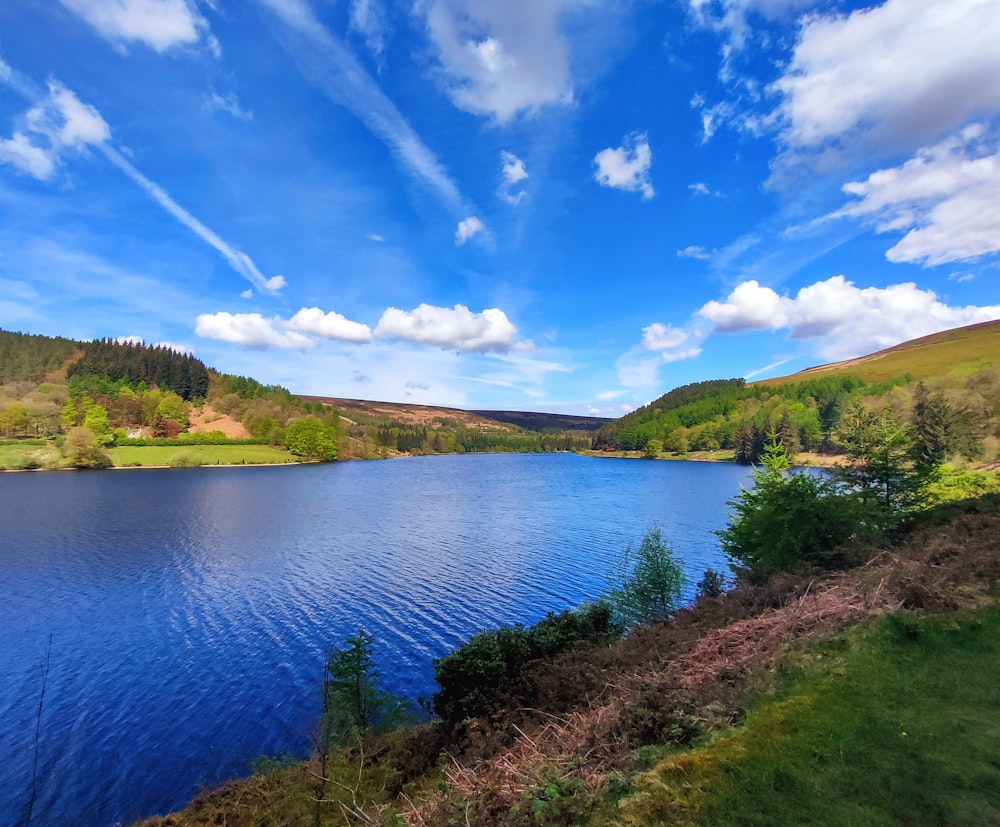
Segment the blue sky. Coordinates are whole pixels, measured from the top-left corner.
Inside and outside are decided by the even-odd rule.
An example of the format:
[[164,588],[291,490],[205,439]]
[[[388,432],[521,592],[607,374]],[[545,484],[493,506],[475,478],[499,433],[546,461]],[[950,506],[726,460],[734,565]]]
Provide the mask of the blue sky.
[[795,0],[241,0],[7,0],[0,5],[0,328],[83,339],[131,337],[190,350],[214,367],[311,394],[459,406],[618,415],[680,384],[712,378],[761,378],[853,356],[949,327],[1000,317],[1000,5],[994,0],[891,0],[875,5]]

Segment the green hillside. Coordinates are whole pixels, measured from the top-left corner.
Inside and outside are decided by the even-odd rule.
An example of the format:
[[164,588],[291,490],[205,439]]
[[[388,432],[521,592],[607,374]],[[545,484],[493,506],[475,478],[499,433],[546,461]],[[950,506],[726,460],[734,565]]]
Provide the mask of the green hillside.
[[654,457],[663,454],[685,457],[694,452],[708,452],[716,459],[730,458],[740,462],[756,462],[769,433],[778,434],[789,453],[840,454],[838,431],[845,413],[856,405],[870,411],[886,409],[902,423],[913,420],[916,393],[925,393],[949,410],[951,436],[950,454],[959,459],[996,462],[1000,430],[1000,322],[990,322],[935,334],[860,358],[814,368],[788,376],[748,383],[741,379],[707,381],[676,388],[651,403],[598,429],[592,447],[599,451],[643,451]]

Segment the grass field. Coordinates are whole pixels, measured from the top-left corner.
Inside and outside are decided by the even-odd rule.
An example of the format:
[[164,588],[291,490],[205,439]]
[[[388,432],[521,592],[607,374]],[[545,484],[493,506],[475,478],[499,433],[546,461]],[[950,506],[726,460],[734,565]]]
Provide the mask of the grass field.
[[9,441],[0,442],[0,469],[21,469],[31,466],[45,466],[51,463],[57,463],[60,457],[57,449],[41,441],[32,440],[32,441]]
[[778,696],[755,706],[743,728],[700,749],[666,759],[640,780],[639,793],[623,806],[624,823],[635,827],[661,823],[728,825],[865,825],[928,824],[967,825],[1000,824],[1000,609],[995,604],[976,613],[923,617],[901,614],[852,631],[806,653],[787,667]]
[[1000,321],[951,330],[914,340],[891,349],[857,359],[818,367],[787,376],[774,379],[760,380],[757,384],[778,385],[815,378],[847,374],[860,377],[868,382],[879,382],[910,374],[917,380],[948,376],[965,377],[987,368],[1000,366]]
[[107,451],[116,467],[186,465],[210,465],[271,464],[293,462],[297,459],[286,450],[264,445],[195,445],[191,446],[128,446],[111,448]]

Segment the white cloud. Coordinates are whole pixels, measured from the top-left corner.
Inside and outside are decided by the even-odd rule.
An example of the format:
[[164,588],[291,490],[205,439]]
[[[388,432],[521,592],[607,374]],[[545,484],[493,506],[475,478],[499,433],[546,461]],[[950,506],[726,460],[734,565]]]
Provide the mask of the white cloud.
[[254,292],[252,288],[248,288],[240,293],[241,298],[245,299],[249,299],[254,296]]
[[15,132],[10,139],[0,139],[0,163],[8,163],[39,180],[47,180],[55,170],[56,162],[54,155],[46,150],[33,144],[30,138],[20,132]]
[[219,312],[212,314],[202,314],[197,317],[195,331],[198,336],[233,343],[252,349],[267,349],[272,347],[305,350],[314,346],[315,341],[298,332],[281,330],[283,323],[279,318],[267,319],[257,313],[244,314],[238,313]]
[[875,171],[864,181],[847,183],[842,190],[858,198],[831,215],[873,219],[879,232],[905,231],[905,236],[886,253],[892,262],[922,262],[927,265],[971,260],[1000,251],[1000,211],[997,206],[1000,189],[1000,148],[997,141],[982,141],[986,129],[981,125],[974,125],[932,147],[923,149],[901,166]]
[[642,329],[643,335],[643,344],[646,349],[659,351],[676,349],[688,339],[687,333],[679,329],[659,323],[654,323]]
[[717,197],[721,195],[720,191],[712,190],[705,182],[696,182],[688,185],[688,189],[696,196],[713,196]]
[[698,314],[715,323],[715,332],[788,329],[792,339],[819,339],[817,351],[825,359],[842,359],[865,354],[910,339],[955,327],[1000,318],[1000,306],[978,306],[953,307],[940,302],[933,291],[920,289],[914,283],[904,283],[881,288],[858,288],[841,275],[801,288],[795,298],[783,296],[753,280],[738,285],[723,302],[712,301],[702,307]]
[[40,180],[50,178],[66,151],[85,151],[86,147],[107,141],[110,137],[110,128],[95,108],[80,101],[74,93],[57,81],[49,81],[48,97],[31,107],[24,116],[24,130],[15,132],[10,139],[0,139],[0,161],[9,163]]
[[626,138],[622,146],[615,149],[607,148],[598,152],[594,159],[595,169],[594,178],[600,185],[632,192],[640,192],[645,200],[653,197],[654,192],[649,176],[652,160],[652,156],[646,133],[634,133]]
[[[208,24],[198,11],[193,0],[61,0],[63,5],[84,19],[105,38],[115,43],[137,41],[145,44],[158,52],[163,52],[173,47],[196,44],[208,31]],[[208,34],[208,41],[211,48],[217,50],[216,42]]]
[[478,217],[474,216],[469,216],[458,223],[455,235],[455,244],[462,247],[466,242],[484,229],[484,225]]
[[363,36],[370,51],[377,57],[381,56],[385,47],[385,13],[378,0],[352,0],[350,8],[349,25],[351,30]]
[[730,63],[734,57],[744,50],[752,37],[751,19],[754,14],[770,20],[782,20],[815,4],[815,0],[714,0],[689,0],[689,7],[694,17],[699,23],[720,33],[724,38],[722,49],[723,60],[722,77],[727,80],[731,74]]
[[265,277],[246,253],[230,245],[175,201],[164,189],[141,173],[119,152],[106,144],[101,147],[106,157],[130,178],[172,216],[221,254],[227,261],[232,269],[245,278],[261,292],[275,293],[287,285],[283,276]]
[[710,253],[700,246],[691,245],[677,251],[677,256],[679,257],[692,258],[698,260],[707,260],[711,257]]
[[449,208],[466,214],[472,211],[443,166],[352,52],[321,23],[304,0],[257,0],[261,4],[269,8],[289,27],[303,37],[295,40],[295,48],[286,47],[305,77],[333,102],[344,106],[393,152],[408,173],[430,187]]
[[424,16],[429,37],[437,52],[446,92],[458,108],[474,114],[487,116],[502,125],[520,114],[534,112],[546,105],[571,103],[573,99],[573,86],[570,74],[569,48],[558,24],[565,12],[579,5],[575,0],[428,0],[417,7]]
[[352,321],[341,315],[332,311],[325,313],[318,307],[300,309],[287,323],[288,328],[305,333],[310,333],[325,338],[355,342],[369,342],[372,338],[372,332],[368,325]]
[[642,341],[620,356],[616,362],[616,368],[619,382],[624,388],[639,389],[651,389],[658,385],[660,368],[665,364],[692,359],[702,354],[702,348],[696,345],[692,347],[692,338],[701,339],[701,333],[696,329],[690,332],[657,322],[642,328]]
[[203,106],[207,111],[211,112],[222,111],[240,120],[252,121],[254,117],[252,112],[247,110],[242,109],[235,95],[231,94],[223,96],[212,90],[205,99]]
[[807,159],[832,148],[835,153],[863,145],[867,151],[910,151],[946,131],[957,129],[971,117],[1000,110],[1000,17],[994,0],[887,0],[883,4],[845,14],[815,14],[804,19],[797,44],[785,74],[772,87],[784,97],[779,110],[782,120],[781,138],[791,154],[783,162]]
[[287,280],[281,275],[276,275],[266,280],[264,284],[265,289],[271,292],[277,292],[287,286]]
[[515,155],[507,151],[501,151],[502,173],[503,179],[498,193],[502,200],[510,204],[518,204],[525,194],[524,190],[520,190],[515,193],[511,190],[518,184],[529,177],[523,161]]
[[381,234],[375,233],[370,233],[366,236],[367,240],[378,243],[384,242],[384,238]]
[[517,330],[504,312],[497,308],[489,308],[475,314],[459,303],[453,309],[422,304],[410,313],[391,307],[384,312],[375,329],[375,336],[388,339],[398,339],[463,351],[488,352],[505,352],[512,349]]

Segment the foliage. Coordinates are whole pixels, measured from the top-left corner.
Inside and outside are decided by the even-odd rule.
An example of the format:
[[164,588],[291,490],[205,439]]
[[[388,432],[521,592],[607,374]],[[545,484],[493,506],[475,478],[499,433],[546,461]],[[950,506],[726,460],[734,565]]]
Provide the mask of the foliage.
[[627,628],[666,620],[679,607],[683,585],[683,573],[670,547],[664,539],[660,528],[655,526],[647,531],[638,548],[634,549],[631,543],[627,544],[609,576],[608,600],[616,622]]
[[198,467],[202,465],[200,457],[192,451],[187,450],[178,452],[172,455],[168,461],[169,467],[181,468]]
[[859,402],[855,402],[846,414],[837,438],[847,454],[848,464],[837,469],[837,479],[849,490],[857,493],[864,502],[876,505],[884,528],[891,528],[903,521],[908,512],[921,506],[925,502],[926,468],[914,464],[911,458],[914,450],[913,431],[907,423],[901,422],[888,407],[877,411],[869,411]]
[[700,599],[710,599],[718,597],[725,593],[726,589],[726,578],[724,574],[712,568],[707,568],[704,573],[702,580],[697,584],[696,591],[696,597]]
[[355,635],[344,638],[344,648],[332,651],[328,654],[323,691],[323,716],[321,726],[322,736],[327,744],[345,745],[365,736],[368,732],[390,729],[401,724],[408,713],[408,704],[404,699],[383,690],[378,685],[379,675],[375,667],[373,657],[374,638],[361,627]]
[[557,614],[551,613],[534,625],[526,628],[520,625],[503,627],[478,633],[461,646],[434,663],[435,679],[441,688],[433,699],[435,711],[447,724],[454,724],[464,719],[488,715],[497,709],[514,692],[524,669],[531,661],[552,657],[580,643],[607,643],[621,636],[621,628],[614,624],[610,607],[605,603],[599,602]]
[[122,343],[107,338],[82,344],[83,354],[69,369],[68,376],[82,379],[93,376],[113,382],[124,380],[130,384],[140,382],[174,392],[186,401],[207,396],[209,384],[208,371],[204,363],[187,353],[180,353],[167,347],[148,345],[144,343]]
[[286,429],[285,438],[285,447],[292,453],[309,460],[328,461],[337,459],[337,439],[335,429],[314,416],[308,416],[291,422]]
[[7,331],[0,329],[0,385],[22,380],[39,381],[48,373],[60,367],[73,353],[76,343],[64,338],[35,335]]
[[729,557],[734,570],[753,579],[765,578],[780,571],[794,571],[806,566],[840,567],[846,563],[844,546],[852,540],[869,539],[874,535],[873,511],[856,493],[844,491],[838,482],[805,472],[789,472],[789,463],[777,438],[773,435],[765,451],[762,466],[754,470],[752,488],[744,488],[728,503],[731,509],[730,519],[726,528],[718,532],[723,550]]
[[67,465],[78,468],[105,468],[110,467],[112,463],[110,457],[103,451],[99,441],[93,432],[83,427],[73,427],[67,432],[63,447],[63,452]]

